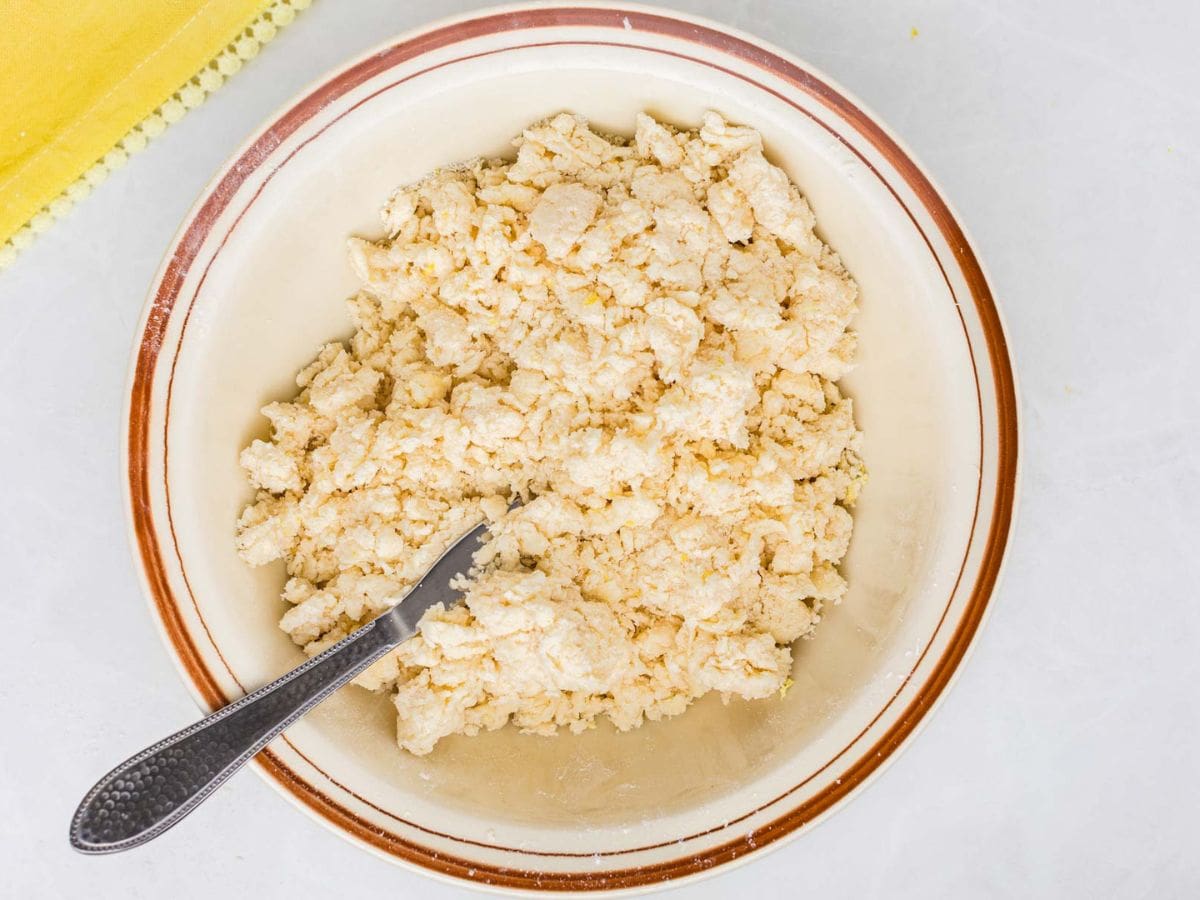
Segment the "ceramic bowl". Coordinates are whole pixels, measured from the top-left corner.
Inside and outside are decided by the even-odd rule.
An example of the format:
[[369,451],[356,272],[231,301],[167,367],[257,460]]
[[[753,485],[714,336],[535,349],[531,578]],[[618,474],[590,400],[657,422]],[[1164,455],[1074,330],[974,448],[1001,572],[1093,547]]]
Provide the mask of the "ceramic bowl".
[[682,716],[621,735],[604,726],[581,736],[531,737],[506,729],[474,738],[452,737],[423,759],[397,751],[391,702],[360,689],[345,689],[267,748],[254,763],[261,775],[316,819],[369,850],[436,875],[507,889],[574,891],[640,889],[713,871],[802,833],[865,785],[912,735],[951,682],[984,618],[1010,530],[1017,479],[1017,409],[1002,324],[979,262],[948,204],[904,148],[858,101],[798,59],[711,22],[640,7],[536,5],[489,10],[401,36],[320,81],[260,130],[214,180],[185,220],[152,289],[132,358],[126,452],[132,536],[153,610],[188,685],[206,708],[216,708],[298,664],[303,656],[280,629],[282,568],[249,569],[234,553],[234,522],[251,493],[236,461],[241,446],[268,431],[259,407],[294,394],[293,377],[323,342],[351,333],[344,300],[356,287],[344,250],[348,234],[379,234],[378,207],[391,190],[443,164],[511,152],[510,139],[530,123],[562,110],[578,112],[605,131],[629,134],[641,109],[680,126],[695,126],[707,108],[760,130],[771,158],[788,172],[814,206],[823,237],[839,252],[861,287],[860,365],[845,382],[858,412],[871,479],[855,511],[855,535],[844,569],[850,593],[796,650],[795,685],[784,700],[728,703],[710,696]]

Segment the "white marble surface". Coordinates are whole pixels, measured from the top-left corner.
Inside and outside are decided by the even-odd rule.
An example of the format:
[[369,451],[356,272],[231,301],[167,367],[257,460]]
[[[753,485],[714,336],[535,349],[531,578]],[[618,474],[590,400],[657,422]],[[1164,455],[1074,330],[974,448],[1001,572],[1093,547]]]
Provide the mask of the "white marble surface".
[[[983,254],[1008,322],[1022,387],[1024,491],[1006,578],[978,648],[949,699],[916,742],[872,788],[812,834],[742,868],[678,891],[677,896],[990,897],[1195,897],[1200,891],[1195,817],[1200,805],[1200,399],[1200,100],[1200,7],[1186,0],[1121,4],[1058,2],[691,0],[677,5],[760,33],[816,64],[865,100],[910,144],[956,204]],[[67,820],[79,796],[109,764],[196,715],[149,619],[126,548],[118,472],[118,424],[129,347],[146,288],[177,224],[211,174],[254,127],[286,99],[334,64],[433,14],[425,5],[375,0],[319,0],[245,71],[107,183],[0,276],[0,551],[7,643],[0,659],[0,895],[8,897],[296,897],[327,890],[340,896],[459,897],[467,894],[376,860],[313,824],[252,774],[243,773],[183,826],[141,851],[101,860],[76,857],[65,844]],[[443,0],[437,13],[477,4]]]

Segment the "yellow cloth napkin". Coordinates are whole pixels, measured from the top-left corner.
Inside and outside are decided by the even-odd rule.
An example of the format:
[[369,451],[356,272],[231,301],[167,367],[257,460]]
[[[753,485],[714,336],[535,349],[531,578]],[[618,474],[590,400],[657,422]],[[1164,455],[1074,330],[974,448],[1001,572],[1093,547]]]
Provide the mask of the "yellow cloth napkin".
[[0,0],[0,254],[10,257],[128,157],[222,83],[299,11],[310,0],[83,0]]

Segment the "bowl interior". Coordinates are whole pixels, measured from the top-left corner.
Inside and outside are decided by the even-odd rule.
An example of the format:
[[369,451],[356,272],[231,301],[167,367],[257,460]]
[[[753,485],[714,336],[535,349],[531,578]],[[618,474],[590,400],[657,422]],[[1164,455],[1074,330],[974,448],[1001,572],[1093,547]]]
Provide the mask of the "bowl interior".
[[855,533],[844,571],[851,587],[843,605],[829,611],[813,639],[797,646],[793,688],[783,700],[723,702],[711,696],[680,717],[621,735],[604,726],[582,736],[532,737],[507,729],[473,738],[448,738],[429,756],[416,759],[395,749],[391,702],[357,689],[343,690],[289,732],[289,739],[313,764],[381,809],[477,839],[566,847],[572,834],[588,831],[616,844],[713,822],[713,810],[750,808],[820,769],[858,734],[907,675],[936,625],[960,566],[973,514],[980,453],[977,396],[961,322],[936,262],[894,195],[828,130],[760,89],[707,67],[616,48],[552,47],[510,56],[503,68],[482,60],[458,62],[366,98],[379,84],[365,85],[352,99],[364,101],[302,146],[281,165],[273,154],[270,178],[242,215],[198,291],[175,363],[167,425],[169,445],[168,493],[179,559],[221,662],[213,661],[231,697],[277,676],[304,658],[279,627],[282,565],[252,571],[234,554],[234,522],[251,493],[236,460],[241,447],[268,431],[260,406],[295,394],[294,375],[325,342],[351,333],[343,301],[357,287],[344,256],[348,234],[379,235],[377,209],[392,189],[437,167],[479,155],[508,155],[510,139],[528,124],[564,109],[581,114],[605,131],[629,135],[638,110],[690,127],[707,108],[762,131],[771,159],[785,168],[814,206],[823,238],[839,252],[861,287],[859,366],[844,384],[855,401],[871,478],[855,511]]

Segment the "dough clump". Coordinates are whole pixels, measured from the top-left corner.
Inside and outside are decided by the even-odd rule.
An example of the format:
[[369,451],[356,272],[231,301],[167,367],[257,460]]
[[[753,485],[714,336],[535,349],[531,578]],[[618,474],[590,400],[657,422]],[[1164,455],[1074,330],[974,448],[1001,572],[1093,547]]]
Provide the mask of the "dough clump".
[[[238,520],[237,547],[248,564],[287,563],[282,629],[313,655],[394,604],[452,541],[485,517],[494,535],[478,552],[461,606],[430,610],[418,635],[367,670],[356,683],[395,696],[400,747],[424,755],[444,736],[513,724],[527,733],[582,732],[604,715],[622,730],[678,713],[710,690],[755,700],[785,691],[792,662],[790,643],[811,633],[825,604],[840,601],[847,587],[837,568],[851,538],[850,508],[865,477],[852,407],[835,382],[851,367],[857,288],[835,253],[814,234],[814,213],[784,172],[765,160],[759,134],[709,113],[698,131],[678,131],[640,114],[632,141],[602,136],[568,113],[530,127],[516,141],[516,161],[485,160],[443,171],[395,192],[383,210],[386,240],[350,240],[350,257],[363,289],[348,302],[357,330],[347,343],[330,343],[297,377],[298,397],[265,406],[273,436],[253,442],[240,457],[258,496]],[[509,512],[513,495],[528,501]]]

